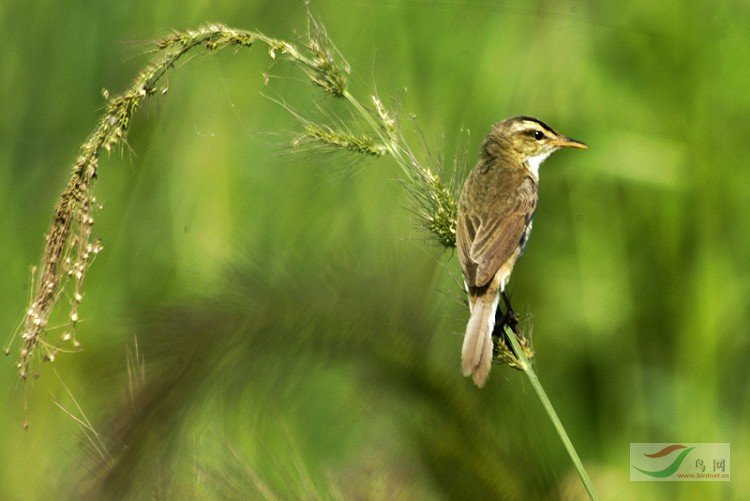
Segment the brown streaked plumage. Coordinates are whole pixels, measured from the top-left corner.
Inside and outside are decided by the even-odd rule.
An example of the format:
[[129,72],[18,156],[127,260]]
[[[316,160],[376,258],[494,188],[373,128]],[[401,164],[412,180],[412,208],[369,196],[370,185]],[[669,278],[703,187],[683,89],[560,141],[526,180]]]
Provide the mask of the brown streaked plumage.
[[516,261],[521,255],[528,240],[536,207],[539,165],[553,152],[562,147],[587,148],[586,144],[566,138],[539,120],[519,115],[495,124],[483,143],[479,160],[464,184],[459,201],[456,238],[459,256],[470,303],[471,317],[468,323],[462,349],[462,371],[465,376],[471,376],[478,387],[483,386],[489,375],[493,353],[492,334],[499,297],[504,290]]

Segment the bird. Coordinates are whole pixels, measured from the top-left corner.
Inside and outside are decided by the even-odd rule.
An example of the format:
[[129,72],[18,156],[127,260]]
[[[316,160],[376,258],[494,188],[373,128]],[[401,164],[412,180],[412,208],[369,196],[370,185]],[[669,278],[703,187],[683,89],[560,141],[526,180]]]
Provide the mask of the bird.
[[462,373],[481,388],[489,377],[494,348],[492,337],[499,300],[505,289],[515,264],[527,245],[537,204],[540,164],[554,152],[562,148],[588,149],[588,145],[564,136],[542,121],[528,116],[515,116],[495,123],[484,139],[477,163],[466,179],[459,196],[456,227],[456,243],[466,291],[469,298],[470,315],[462,345]]

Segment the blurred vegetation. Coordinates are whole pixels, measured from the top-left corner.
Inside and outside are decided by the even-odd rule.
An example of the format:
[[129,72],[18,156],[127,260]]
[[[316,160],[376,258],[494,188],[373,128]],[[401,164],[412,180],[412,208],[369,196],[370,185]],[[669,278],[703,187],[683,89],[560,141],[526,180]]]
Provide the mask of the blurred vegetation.
[[[398,168],[387,158],[365,160],[290,150],[299,123],[273,97],[306,114],[343,112],[284,62],[272,63],[252,50],[194,59],[170,73],[168,94],[153,99],[134,117],[127,149],[102,160],[96,196],[104,204],[93,230],[105,247],[89,274],[78,337],[85,351],[42,366],[41,377],[24,386],[9,356],[0,372],[4,401],[0,439],[2,497],[9,499],[90,496],[142,498],[348,498],[364,499],[579,498],[584,494],[572,466],[521,373],[498,367],[482,391],[459,375],[460,338],[466,319],[457,260],[429,242],[408,210]],[[364,2],[321,0],[312,5],[352,67],[353,89],[399,102],[404,117],[416,115],[414,137],[424,137],[433,154],[445,159],[446,175],[461,179],[491,123],[519,112],[536,116],[593,147],[583,155],[559,153],[544,165],[534,235],[510,285],[514,303],[533,327],[537,370],[603,499],[738,499],[750,492],[750,482],[738,473],[750,468],[750,407],[747,323],[750,318],[750,170],[745,168],[750,126],[749,7],[741,2],[667,4],[639,1],[623,5],[568,2]],[[0,81],[0,210],[0,254],[6,286],[0,294],[0,331],[10,333],[21,319],[29,290],[29,266],[38,259],[54,205],[79,146],[92,130],[104,106],[101,88],[118,93],[147,61],[146,42],[177,28],[192,28],[213,20],[292,41],[307,26],[302,2],[56,2],[0,3],[0,21],[6,42],[0,57],[5,78]],[[730,442],[734,478],[728,483],[633,483],[629,481],[629,442]],[[110,453],[103,458],[57,402],[75,416],[78,402]],[[471,130],[466,165],[453,168],[461,127]]]

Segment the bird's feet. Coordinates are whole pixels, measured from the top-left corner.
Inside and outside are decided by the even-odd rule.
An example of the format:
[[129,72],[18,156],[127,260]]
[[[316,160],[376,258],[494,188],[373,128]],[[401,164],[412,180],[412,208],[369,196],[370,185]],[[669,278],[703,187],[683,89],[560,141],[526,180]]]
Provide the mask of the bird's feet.
[[501,294],[503,301],[503,307],[498,307],[496,312],[495,325],[493,331],[493,336],[498,338],[505,342],[505,335],[504,331],[506,326],[517,335],[520,335],[519,328],[519,318],[513,309],[507,294],[503,291]]
[[527,359],[533,358],[534,353],[530,343],[530,339],[521,331],[519,318],[513,309],[509,298],[505,292],[502,292],[503,303],[502,307],[498,306],[496,313],[496,320],[493,332],[495,343],[494,357],[504,363],[517,369],[521,369],[522,365],[520,363],[517,355],[509,339],[509,335],[506,330],[506,327],[512,331],[520,344]]

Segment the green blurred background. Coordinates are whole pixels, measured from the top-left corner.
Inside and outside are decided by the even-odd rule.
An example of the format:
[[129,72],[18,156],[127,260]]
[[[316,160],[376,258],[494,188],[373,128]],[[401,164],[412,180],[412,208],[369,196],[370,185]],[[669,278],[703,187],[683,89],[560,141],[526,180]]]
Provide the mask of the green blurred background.
[[[347,113],[288,63],[271,63],[262,47],[191,59],[168,75],[169,93],[150,100],[133,121],[127,149],[103,161],[96,193],[103,205],[94,228],[105,249],[90,271],[78,334],[85,350],[40,367],[42,376],[26,387],[18,381],[12,353],[0,367],[3,408],[0,418],[0,498],[14,500],[85,496],[110,498],[579,499],[585,495],[564,451],[523,375],[498,365],[482,391],[460,376],[459,351],[466,319],[456,258],[432,244],[411,217],[395,163],[290,151],[288,144],[299,124],[269,96],[314,117],[317,106]],[[466,167],[451,167],[463,127],[469,167],[490,124],[514,113],[536,116],[591,146],[589,152],[559,152],[543,166],[539,208],[531,244],[510,282],[514,301],[533,329],[537,371],[603,499],[742,499],[749,495],[750,378],[750,265],[750,140],[750,8],[746,2],[546,2],[471,0],[456,2],[318,0],[311,6],[353,68],[352,91],[365,101],[375,87],[387,103],[398,101],[408,125],[411,114],[434,156],[445,158],[446,175],[462,179]],[[102,88],[119,93],[147,61],[147,42],[174,30],[216,21],[293,41],[307,30],[302,1],[68,2],[0,2],[0,69],[0,267],[0,332],[11,333],[23,315],[29,287],[29,268],[41,254],[44,233],[79,146],[94,127],[103,107]],[[732,482],[630,483],[630,442],[730,442]],[[115,458],[105,461],[56,402],[78,415],[65,383]]]

